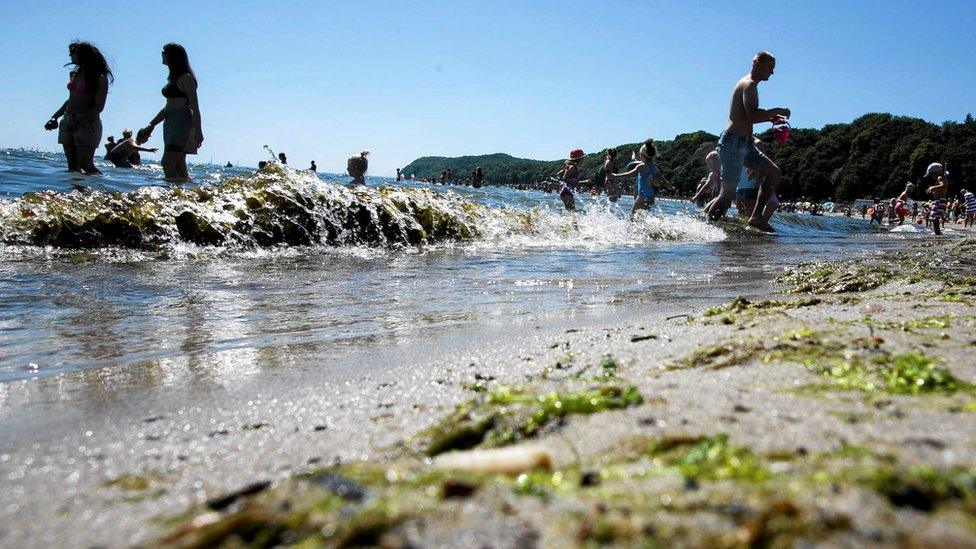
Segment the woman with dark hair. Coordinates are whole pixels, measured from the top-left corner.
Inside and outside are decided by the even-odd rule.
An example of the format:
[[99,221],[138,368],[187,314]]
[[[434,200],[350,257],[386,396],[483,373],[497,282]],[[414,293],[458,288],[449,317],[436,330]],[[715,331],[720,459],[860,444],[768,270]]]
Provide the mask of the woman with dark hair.
[[[102,127],[100,115],[106,104],[108,88],[114,77],[102,53],[93,44],[77,41],[69,45],[70,63],[64,66],[73,65],[67,86],[69,97],[65,102],[52,116],[44,126],[49,131],[59,128],[58,142],[62,144],[67,161],[69,171],[86,173],[91,175],[102,173],[94,166],[94,153],[101,143]],[[59,123],[58,118],[64,117]]]
[[148,138],[154,129],[161,121],[164,125],[164,153],[161,161],[166,180],[173,182],[184,182],[190,180],[186,162],[186,154],[196,154],[204,139],[202,131],[200,111],[197,96],[197,80],[190,66],[186,51],[180,44],[170,43],[164,46],[162,52],[162,63],[169,68],[167,84],[162,90],[162,94],[166,99],[166,105],[147,126],[139,131],[138,135]]

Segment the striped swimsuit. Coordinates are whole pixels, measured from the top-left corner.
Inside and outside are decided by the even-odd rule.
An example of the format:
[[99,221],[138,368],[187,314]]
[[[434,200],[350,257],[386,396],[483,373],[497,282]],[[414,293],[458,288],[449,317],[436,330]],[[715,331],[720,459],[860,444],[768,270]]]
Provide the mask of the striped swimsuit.
[[944,217],[946,204],[946,198],[934,198],[931,203],[931,208],[929,216],[929,220],[937,220],[941,221]]
[[964,194],[965,207],[965,211],[967,214],[976,213],[976,195],[970,192]]

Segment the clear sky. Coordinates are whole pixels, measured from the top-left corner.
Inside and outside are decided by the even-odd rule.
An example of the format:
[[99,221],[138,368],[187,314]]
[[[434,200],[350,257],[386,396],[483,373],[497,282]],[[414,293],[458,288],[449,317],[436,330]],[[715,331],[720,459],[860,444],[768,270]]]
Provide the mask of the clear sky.
[[[856,1],[690,2],[445,1],[335,2],[305,1],[27,2],[0,0],[0,75],[0,146],[58,150],[55,132],[45,132],[41,126],[66,98],[67,44],[77,38],[92,41],[106,53],[116,76],[103,117],[105,136],[145,125],[164,103],[160,93],[167,72],[160,62],[161,45],[171,40],[184,44],[199,78],[205,142],[196,160],[252,165],[264,157],[263,145],[288,152],[290,164],[303,167],[314,158],[321,171],[344,171],[346,157],[365,148],[371,150],[371,174],[383,175],[419,156],[505,152],[526,158],[555,159],[578,146],[589,152],[611,145],[703,129],[717,133],[725,126],[730,88],[747,70],[754,52],[770,49],[779,59],[775,76],[759,88],[762,106],[790,106],[795,127],[818,127],[880,110],[937,121],[960,120],[976,108],[975,2]],[[161,146],[161,128],[150,143]]]

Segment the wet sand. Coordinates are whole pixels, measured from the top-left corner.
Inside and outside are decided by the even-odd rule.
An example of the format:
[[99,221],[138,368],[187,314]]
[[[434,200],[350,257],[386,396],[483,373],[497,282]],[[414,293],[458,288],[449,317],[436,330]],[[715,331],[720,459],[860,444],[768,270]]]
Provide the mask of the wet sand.
[[[885,265],[812,267],[797,275],[793,285],[818,286],[788,294],[789,285],[771,283],[732,307],[692,300],[672,306],[641,302],[604,317],[553,317],[547,322],[500,327],[477,333],[443,331],[422,344],[385,341],[372,349],[335,355],[317,348],[266,349],[249,358],[229,352],[203,359],[93,370],[0,386],[1,546],[20,547],[152,544],[164,538],[177,544],[240,539],[327,543],[542,545],[658,542],[708,546],[805,540],[835,544],[976,544],[974,407],[976,296],[970,272],[976,263],[976,244],[941,240],[954,271],[917,262],[932,256],[930,247],[909,247],[904,257],[884,259]],[[515,477],[453,473],[431,469],[432,424],[441,434],[459,425],[442,422],[466,402],[475,413],[496,413],[493,426],[452,446],[535,445],[552,454],[554,469]],[[538,416],[529,429],[515,399],[494,410],[502,395],[559,395],[547,402],[571,402],[575,395],[607,395],[633,387],[641,401]],[[898,389],[874,373],[905,358],[930,375],[918,394]],[[771,287],[783,303],[756,304]],[[251,372],[239,365],[259,361],[266,366]],[[248,486],[254,493],[221,499]]]

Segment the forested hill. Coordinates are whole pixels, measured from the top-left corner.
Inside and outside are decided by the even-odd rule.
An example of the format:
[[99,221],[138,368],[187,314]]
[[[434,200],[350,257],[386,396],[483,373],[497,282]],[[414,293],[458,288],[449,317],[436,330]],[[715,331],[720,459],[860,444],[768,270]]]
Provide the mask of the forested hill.
[[[889,197],[897,195],[909,180],[917,181],[931,162],[947,162],[953,193],[966,184],[976,186],[976,122],[970,114],[961,122],[948,122],[938,125],[919,119],[882,113],[866,114],[848,124],[832,124],[819,129],[793,129],[788,144],[774,144],[770,129],[757,135],[770,145],[770,155],[784,171],[779,195],[790,198],[833,199],[847,201],[863,197]],[[467,178],[478,165],[484,170],[486,183],[500,185],[535,184],[554,174],[562,167],[563,160],[546,161],[522,159],[500,154],[457,157],[423,157],[408,164],[402,171],[408,176],[439,178],[442,171],[450,168],[457,179]],[[704,155],[714,147],[718,136],[701,131],[680,135],[669,141],[656,141],[659,153],[657,162],[681,194],[690,194],[707,171],[704,162]],[[582,178],[593,177],[602,164],[602,151],[594,151],[581,162]],[[619,168],[624,167],[639,142],[616,146]]]

